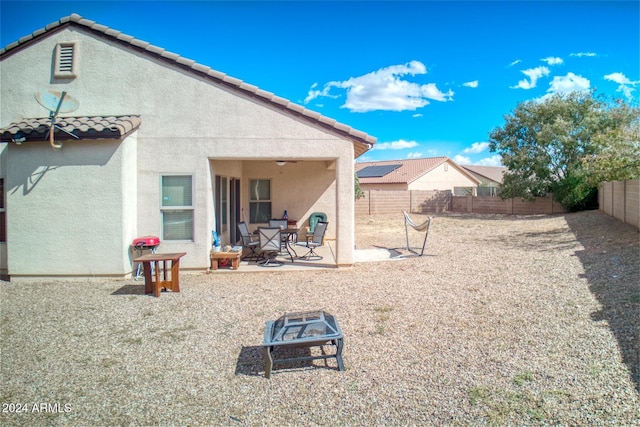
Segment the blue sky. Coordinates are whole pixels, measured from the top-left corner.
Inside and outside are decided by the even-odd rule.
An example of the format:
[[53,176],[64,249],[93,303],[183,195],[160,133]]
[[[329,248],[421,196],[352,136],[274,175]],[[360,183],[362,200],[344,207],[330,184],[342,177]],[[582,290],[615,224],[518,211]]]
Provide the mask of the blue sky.
[[362,161],[447,156],[463,164],[499,165],[499,158],[487,148],[488,136],[521,101],[540,99],[556,92],[596,89],[598,93],[621,97],[637,106],[640,95],[640,14],[638,1],[527,1],[521,2],[503,1],[321,2],[299,1],[270,2],[166,1],[0,2],[0,44],[4,46],[73,12],[82,16],[191,59],[300,104],[378,138],[375,148],[358,159]]

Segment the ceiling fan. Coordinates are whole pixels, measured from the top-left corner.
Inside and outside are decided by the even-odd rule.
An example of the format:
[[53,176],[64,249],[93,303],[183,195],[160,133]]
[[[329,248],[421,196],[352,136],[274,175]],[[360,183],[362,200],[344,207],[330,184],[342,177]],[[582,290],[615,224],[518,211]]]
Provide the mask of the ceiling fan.
[[79,137],[55,124],[58,113],[68,113],[77,110],[79,107],[79,102],[64,91],[42,90],[36,92],[35,96],[38,103],[49,111],[49,117],[50,121],[48,137],[50,144],[54,150],[61,149],[62,143],[56,144],[54,138],[54,131],[56,128],[68,134],[77,139],[79,139]]

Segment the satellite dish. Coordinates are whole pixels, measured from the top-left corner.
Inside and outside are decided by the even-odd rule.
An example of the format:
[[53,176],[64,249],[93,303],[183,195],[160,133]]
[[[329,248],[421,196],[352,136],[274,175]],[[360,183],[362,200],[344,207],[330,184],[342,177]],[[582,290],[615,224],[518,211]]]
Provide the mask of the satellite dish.
[[67,113],[75,111],[79,108],[79,102],[64,91],[43,90],[36,92],[35,96],[38,103],[50,112],[49,117],[51,121],[49,132],[49,141],[52,147],[56,150],[62,147],[62,144],[56,144],[54,141],[54,129],[56,128],[72,136],[77,139],[77,136],[63,129],[55,124],[56,117],[60,113]]
[[64,91],[42,90],[35,93],[36,99],[40,105],[57,115],[59,113],[69,113],[79,109],[79,102]]

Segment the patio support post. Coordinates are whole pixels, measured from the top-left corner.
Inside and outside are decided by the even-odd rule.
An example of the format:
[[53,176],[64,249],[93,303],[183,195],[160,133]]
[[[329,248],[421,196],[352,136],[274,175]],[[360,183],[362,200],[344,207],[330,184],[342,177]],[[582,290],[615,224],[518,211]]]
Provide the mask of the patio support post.
[[355,241],[355,229],[354,170],[353,156],[350,158],[344,156],[336,159],[336,232],[336,264],[339,266],[349,266],[353,265],[353,257]]

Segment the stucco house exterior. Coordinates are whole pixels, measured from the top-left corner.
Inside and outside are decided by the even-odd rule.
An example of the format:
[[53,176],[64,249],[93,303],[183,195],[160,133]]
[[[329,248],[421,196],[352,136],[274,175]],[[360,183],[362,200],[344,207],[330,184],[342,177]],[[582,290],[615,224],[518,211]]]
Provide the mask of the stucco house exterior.
[[460,165],[475,177],[481,181],[481,183],[477,189],[478,196],[496,196],[498,193],[503,181],[503,175],[508,168],[501,166],[466,165],[465,165]]
[[475,177],[448,157],[434,157],[430,158],[423,158],[368,162],[356,162],[356,172],[362,190],[385,190],[389,191],[408,190],[450,191],[455,195],[455,190],[461,188],[470,189],[475,193],[475,188],[480,184],[480,180]]
[[[326,212],[329,220],[328,239],[334,239],[337,266],[353,265],[354,237],[354,159],[371,148],[376,138],[266,91],[185,58],[74,14],[24,37],[0,50],[0,178],[5,199],[0,211],[5,242],[0,243],[0,269],[11,277],[90,276],[129,277],[132,271],[132,240],[138,236],[153,235],[161,237],[160,252],[186,252],[180,268],[198,270],[208,268],[213,229],[221,235],[223,245],[238,241],[236,223],[245,220],[253,230],[271,217],[281,217],[284,211],[303,228],[311,212]],[[65,93],[74,108],[65,104],[56,119],[52,144],[49,140],[50,112],[41,105],[42,97]]]

